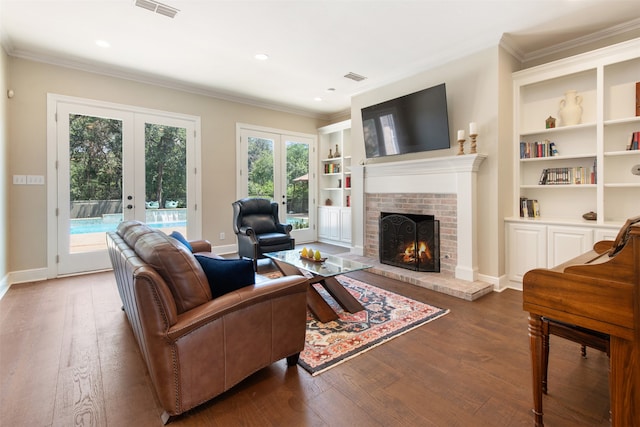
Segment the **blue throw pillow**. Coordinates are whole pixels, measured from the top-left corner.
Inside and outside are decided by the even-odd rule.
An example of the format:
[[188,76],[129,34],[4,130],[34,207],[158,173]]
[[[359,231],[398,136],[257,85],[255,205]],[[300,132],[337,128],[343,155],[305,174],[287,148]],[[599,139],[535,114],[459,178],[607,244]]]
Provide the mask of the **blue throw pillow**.
[[245,259],[217,259],[195,254],[195,256],[202,267],[208,280],[211,289],[212,297],[215,298],[246,286],[255,284],[255,274],[252,261]]
[[174,238],[180,242],[188,248],[190,252],[193,252],[193,248],[189,242],[181,233],[177,231],[173,231],[169,236]]

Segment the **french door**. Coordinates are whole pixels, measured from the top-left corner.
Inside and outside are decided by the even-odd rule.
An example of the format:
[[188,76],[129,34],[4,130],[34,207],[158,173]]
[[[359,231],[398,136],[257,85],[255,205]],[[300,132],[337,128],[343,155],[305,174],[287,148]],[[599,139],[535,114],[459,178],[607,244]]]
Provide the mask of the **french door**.
[[292,224],[292,234],[297,242],[309,242],[315,240],[315,210],[313,206],[315,187],[315,138],[311,135],[295,135],[275,132],[258,128],[246,127],[239,127],[239,159],[238,198],[247,197],[257,197],[266,198],[279,203],[280,222]]
[[197,120],[126,109],[121,106],[106,107],[92,103],[57,101],[55,105],[56,117],[56,204],[55,227],[54,244],[50,242],[56,253],[56,276],[107,269],[111,266],[106,247],[106,231],[115,230],[120,221],[134,219],[139,220],[167,233],[176,230],[185,235],[200,237],[200,222],[196,210],[199,184],[194,163],[196,147],[195,139]]

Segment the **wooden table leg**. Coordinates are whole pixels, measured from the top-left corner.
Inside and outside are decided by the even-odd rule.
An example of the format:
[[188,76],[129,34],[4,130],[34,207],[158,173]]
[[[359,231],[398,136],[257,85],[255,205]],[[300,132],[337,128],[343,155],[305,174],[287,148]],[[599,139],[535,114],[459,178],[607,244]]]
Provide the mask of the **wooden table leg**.
[[543,371],[543,351],[542,328],[542,321],[540,316],[530,313],[529,318],[528,328],[530,340],[530,348],[532,369],[533,397],[534,406],[533,411],[535,419],[534,423],[535,427],[543,427],[542,391]]
[[365,309],[352,294],[333,277],[327,277],[320,281],[322,285],[341,306],[346,312],[355,313]]
[[338,319],[338,315],[310,283],[307,293],[307,304],[309,308],[312,313],[320,322],[325,323]]
[[[338,319],[338,315],[311,284],[315,283],[319,281],[319,275],[309,281],[309,285],[307,293],[307,305],[312,313],[320,322],[325,323]],[[302,275],[301,271],[296,267],[273,258],[272,260],[281,273],[286,276],[293,275]]]

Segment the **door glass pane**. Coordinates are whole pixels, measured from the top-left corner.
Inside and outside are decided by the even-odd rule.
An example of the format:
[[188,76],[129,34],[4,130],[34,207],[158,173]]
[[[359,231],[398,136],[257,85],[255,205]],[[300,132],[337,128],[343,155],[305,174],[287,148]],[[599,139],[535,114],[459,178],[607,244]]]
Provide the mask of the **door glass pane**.
[[69,253],[89,252],[106,249],[105,231],[114,230],[122,218],[122,121],[83,115],[69,115],[70,214],[69,229]]
[[155,228],[161,229],[169,235],[172,231],[178,231],[186,237],[187,212],[186,137],[186,128],[176,127],[145,123],[145,211],[146,223]]
[[287,141],[286,144],[286,169],[287,223],[291,224],[294,230],[309,229],[309,144]]
[[266,198],[274,201],[274,140],[254,137],[248,137],[248,163],[247,167],[248,173],[248,197],[254,197]]

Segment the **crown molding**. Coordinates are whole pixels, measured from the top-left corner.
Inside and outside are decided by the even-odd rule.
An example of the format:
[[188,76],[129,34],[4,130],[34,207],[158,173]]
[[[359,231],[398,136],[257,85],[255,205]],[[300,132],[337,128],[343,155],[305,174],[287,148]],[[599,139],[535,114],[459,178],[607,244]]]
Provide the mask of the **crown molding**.
[[322,120],[330,120],[334,114],[341,114],[345,112],[331,113],[322,113],[261,100],[213,90],[199,86],[186,84],[182,82],[142,73],[114,68],[104,64],[97,64],[63,59],[45,55],[37,55],[30,52],[10,49],[11,43],[7,43],[3,45],[8,56],[80,71],[152,85],[236,103],[261,108]]
[[504,33],[500,41],[500,45],[518,60],[523,63],[559,54],[563,52],[583,46],[597,43],[598,42],[613,37],[636,31],[640,31],[640,17],[627,22],[604,29],[585,36],[580,37],[530,52],[524,52],[513,39],[512,34]]

